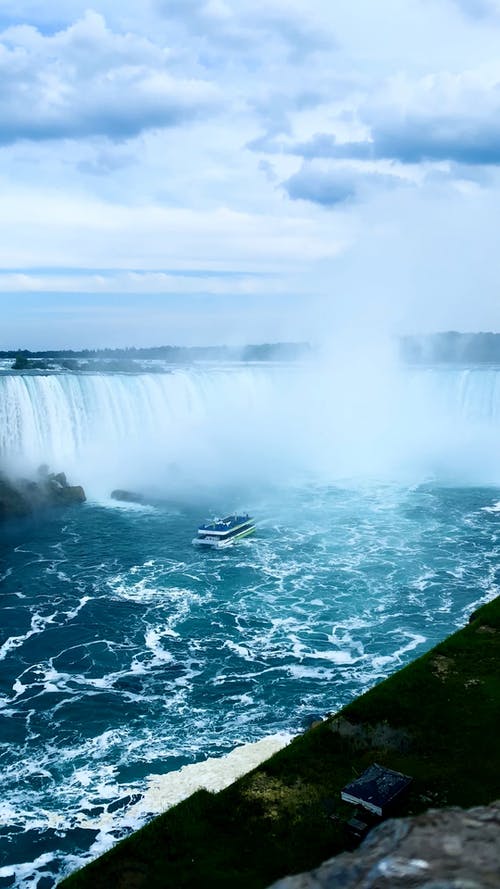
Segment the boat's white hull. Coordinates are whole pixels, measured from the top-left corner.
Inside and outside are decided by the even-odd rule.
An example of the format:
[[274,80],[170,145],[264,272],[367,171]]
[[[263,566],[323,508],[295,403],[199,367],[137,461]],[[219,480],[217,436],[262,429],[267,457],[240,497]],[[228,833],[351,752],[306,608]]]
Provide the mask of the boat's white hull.
[[230,539],[225,541],[221,540],[209,540],[197,538],[192,539],[192,545],[214,548],[223,548],[229,546],[233,544],[237,538]]
[[222,548],[230,546],[236,542],[254,533],[255,531],[255,527],[247,529],[241,533],[225,539],[218,539],[214,537],[210,538],[197,537],[192,540],[192,544],[198,546],[202,546],[214,548]]

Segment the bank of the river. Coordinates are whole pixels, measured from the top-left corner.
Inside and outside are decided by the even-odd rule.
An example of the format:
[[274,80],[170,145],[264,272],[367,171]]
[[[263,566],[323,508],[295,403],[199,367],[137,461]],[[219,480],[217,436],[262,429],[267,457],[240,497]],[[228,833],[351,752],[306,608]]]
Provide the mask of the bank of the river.
[[[500,797],[500,750],[497,739],[500,722],[500,597],[476,611],[468,625],[343,709],[341,721],[335,715],[297,739],[265,763],[217,795],[202,790],[163,815],[60,884],[65,889],[96,889],[112,887],[196,889],[203,887],[258,889],[289,873],[308,870],[347,847],[345,821],[352,816],[350,807],[340,803],[340,789],[374,761],[414,777],[410,795],[399,813],[412,815],[431,807],[481,805]],[[336,821],[330,817],[333,809],[340,817]]]

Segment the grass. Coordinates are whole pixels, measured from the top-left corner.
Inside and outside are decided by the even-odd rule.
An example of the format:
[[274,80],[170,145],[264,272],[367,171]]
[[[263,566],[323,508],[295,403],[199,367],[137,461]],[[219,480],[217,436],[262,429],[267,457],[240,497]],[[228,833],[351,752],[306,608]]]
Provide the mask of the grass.
[[[344,710],[303,735],[252,772],[216,795],[202,790],[159,817],[104,855],[61,883],[61,889],[165,889],[216,889],[262,889],[282,876],[313,868],[349,846],[345,825],[353,810],[340,801],[340,789],[374,761],[414,777],[410,795],[398,814],[415,814],[431,807],[481,805],[500,797],[500,746],[497,739],[500,714],[500,598],[480,608],[472,617],[469,625],[347,706]],[[329,817],[335,809],[337,820]]]

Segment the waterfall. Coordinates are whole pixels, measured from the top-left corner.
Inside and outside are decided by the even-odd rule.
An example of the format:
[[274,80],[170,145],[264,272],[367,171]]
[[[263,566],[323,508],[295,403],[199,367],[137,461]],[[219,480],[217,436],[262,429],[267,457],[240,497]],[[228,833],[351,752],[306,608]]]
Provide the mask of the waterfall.
[[449,368],[426,368],[408,372],[409,392],[410,396],[415,399],[415,404],[421,409],[426,406],[449,420],[468,424],[477,423],[492,427],[500,423],[500,369],[488,368],[455,369]]
[[496,475],[496,449],[500,418],[500,370],[490,369],[413,369],[382,374],[362,368],[288,367],[241,366],[179,369],[170,373],[25,375],[8,373],[0,375],[0,453],[3,463],[32,469],[44,461],[52,467],[75,473],[78,479],[106,481],[106,485],[152,483],[159,475],[208,482],[281,479],[293,470],[334,474],[376,473],[410,464],[430,473],[457,458],[461,468],[485,461]]
[[42,462],[76,473],[79,478],[105,477],[117,484],[150,481],[167,470],[174,474],[191,466],[219,478],[224,465],[234,464],[236,456],[251,463],[255,456],[252,452],[263,424],[269,426],[265,447],[270,448],[273,435],[268,411],[274,412],[273,404],[281,401],[279,375],[257,368],[240,369],[180,370],[171,373],[129,374],[0,375],[0,455],[7,464],[32,470]]

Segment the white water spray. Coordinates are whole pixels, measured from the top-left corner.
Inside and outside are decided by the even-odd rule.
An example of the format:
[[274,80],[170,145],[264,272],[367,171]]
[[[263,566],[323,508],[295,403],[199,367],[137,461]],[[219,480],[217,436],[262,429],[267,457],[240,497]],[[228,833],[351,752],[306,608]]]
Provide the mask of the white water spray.
[[122,486],[181,491],[197,485],[286,482],[299,475],[319,476],[322,480],[371,475],[429,475],[455,472],[465,480],[490,481],[500,478],[497,438],[500,427],[500,371],[493,369],[428,369],[406,370],[313,366],[220,368],[186,369],[166,374],[110,375],[100,374],[0,375],[0,456],[17,470],[33,471],[42,461],[67,472],[100,495]]

